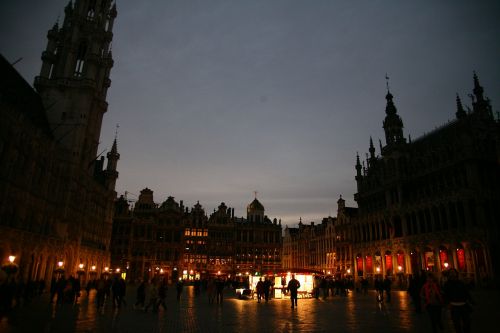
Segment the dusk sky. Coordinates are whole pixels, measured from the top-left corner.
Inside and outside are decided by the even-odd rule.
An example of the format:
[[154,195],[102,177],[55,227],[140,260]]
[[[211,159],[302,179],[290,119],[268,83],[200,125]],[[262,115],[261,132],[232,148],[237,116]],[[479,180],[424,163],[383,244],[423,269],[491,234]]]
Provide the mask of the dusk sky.
[[[104,118],[99,152],[111,146],[118,122],[119,176],[117,183],[118,195],[128,191],[131,200],[145,187],[153,189],[156,203],[162,203],[170,194],[191,208],[198,199],[209,215],[222,201],[235,209],[236,216],[243,216],[256,191],[270,218],[281,218],[284,224],[296,225],[299,220],[320,222],[322,217],[336,214],[336,202],[341,194],[350,206],[354,206],[356,151],[364,158],[371,135],[379,155],[378,139],[385,145],[382,123],[385,115],[386,73],[398,112],[404,123],[404,134],[414,139],[455,118],[455,96],[458,92],[466,106],[471,104],[468,95],[472,90],[472,72],[476,71],[495,112],[500,110],[500,1],[387,1],[326,1],[230,0],[222,1],[156,0],[144,1],[118,0],[118,16],[114,26],[112,84],[108,94],[109,109]],[[59,17],[62,23],[66,0],[35,1],[1,0],[0,5],[0,52],[11,62],[24,58],[14,66],[30,84],[41,69],[40,57],[47,44],[46,34]]]

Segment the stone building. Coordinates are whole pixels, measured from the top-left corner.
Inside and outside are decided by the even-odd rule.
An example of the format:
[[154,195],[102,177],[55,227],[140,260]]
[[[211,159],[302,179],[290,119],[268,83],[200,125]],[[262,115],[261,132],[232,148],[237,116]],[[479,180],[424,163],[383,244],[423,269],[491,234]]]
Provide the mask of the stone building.
[[356,171],[357,192],[355,198],[359,208],[357,218],[352,221],[351,237],[356,276],[370,278],[376,275],[394,277],[399,283],[404,284],[409,274],[415,274],[421,270],[431,271],[439,275],[447,269],[453,267],[459,270],[463,277],[480,282],[492,279],[495,266],[498,277],[498,221],[500,217],[500,124],[493,116],[490,101],[483,96],[483,90],[475,73],[474,80],[472,110],[465,111],[458,95],[456,101],[456,119],[413,141],[403,136],[403,122],[397,112],[392,93],[387,93],[386,116],[383,123],[387,144],[381,147],[380,155],[376,156],[373,143],[370,138],[369,154],[365,166],[357,156]]
[[113,61],[109,46],[111,42],[113,21],[116,16],[116,8],[109,0],[93,1],[76,0],[74,5],[70,2],[65,9],[65,17],[61,28],[57,23],[47,32],[48,44],[42,55],[42,68],[34,83],[35,91],[2,56],[0,60],[1,74],[0,108],[1,114],[0,137],[0,259],[5,265],[8,256],[15,256],[14,264],[18,265],[20,278],[49,280],[56,269],[67,274],[98,276],[110,262],[109,252],[115,193],[115,183],[118,177],[117,164],[119,157],[116,139],[107,155],[106,167],[104,157],[97,156],[97,151],[103,115],[107,109],[106,95],[111,82],[109,76]]
[[149,278],[160,275],[172,280],[182,278],[190,280],[215,275],[234,276],[248,272],[269,272],[281,268],[281,225],[275,218],[272,222],[264,214],[264,208],[256,198],[247,208],[247,218],[234,217],[234,209],[227,207],[223,202],[209,217],[199,202],[190,210],[170,197],[160,205],[154,203],[152,190],[143,189],[133,209],[123,196],[116,200],[112,244],[112,266],[122,270],[128,267],[128,279]]
[[352,257],[351,226],[352,220],[356,217],[357,209],[345,206],[345,201],[341,197],[337,202],[338,206],[337,217],[328,217],[323,219],[321,224],[316,224],[312,222],[309,224],[303,224],[301,219],[297,228],[285,227],[283,243],[283,268],[288,270],[299,269],[306,269],[321,272],[326,275],[345,276],[353,273],[352,267],[353,263]]

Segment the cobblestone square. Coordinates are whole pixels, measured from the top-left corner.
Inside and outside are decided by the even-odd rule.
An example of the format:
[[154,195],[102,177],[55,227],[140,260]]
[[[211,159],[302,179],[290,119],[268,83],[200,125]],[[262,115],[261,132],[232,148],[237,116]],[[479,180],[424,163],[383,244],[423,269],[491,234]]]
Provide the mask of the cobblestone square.
[[[347,297],[337,296],[324,299],[300,299],[296,309],[291,309],[289,300],[273,299],[268,302],[259,303],[255,300],[239,300],[233,290],[226,290],[223,305],[209,304],[206,293],[195,297],[192,287],[186,287],[180,302],[176,301],[174,288],[169,289],[166,310],[161,309],[157,312],[145,312],[134,308],[135,292],[134,287],[128,287],[127,305],[115,310],[109,302],[99,312],[94,302],[95,291],[91,291],[89,299],[84,292],[77,305],[65,304],[59,307],[49,303],[47,294],[19,308],[1,319],[0,332],[10,333],[19,332],[386,332],[431,332],[427,313],[416,314],[406,291],[393,291],[391,303],[377,303],[374,291],[370,291],[367,295],[351,292]],[[488,291],[480,290],[473,293],[476,303],[472,318],[472,332],[496,332],[496,319],[500,314],[500,308],[496,305],[498,298],[498,291]],[[446,309],[443,313],[445,332],[454,332]]]

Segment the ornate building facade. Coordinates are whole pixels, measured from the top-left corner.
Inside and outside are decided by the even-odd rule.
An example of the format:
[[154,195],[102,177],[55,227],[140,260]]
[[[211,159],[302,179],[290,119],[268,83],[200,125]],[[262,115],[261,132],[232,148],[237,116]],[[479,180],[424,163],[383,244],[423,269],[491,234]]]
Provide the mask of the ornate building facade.
[[247,206],[247,218],[234,217],[234,209],[228,208],[223,202],[209,217],[199,202],[191,209],[184,207],[183,202],[177,203],[172,196],[160,205],[154,203],[152,190],[145,188],[141,193],[133,209],[123,196],[116,200],[112,244],[112,268],[127,269],[129,279],[151,278],[159,274],[173,281],[180,277],[190,280],[218,274],[228,276],[235,276],[249,272],[271,272],[281,268],[281,224],[276,219],[272,221],[264,215],[264,206],[256,199]]
[[309,224],[303,224],[301,220],[297,228],[285,227],[283,243],[283,268],[287,270],[300,269],[305,269],[320,272],[327,275],[331,275],[342,276],[352,274],[353,264],[352,256],[351,227],[352,219],[356,218],[357,208],[345,207],[345,201],[341,196],[337,202],[337,217],[328,217],[323,219],[321,224],[316,224],[312,222]]
[[405,139],[403,135],[403,121],[397,113],[392,94],[387,92],[386,116],[383,123],[387,145],[381,147],[380,155],[376,156],[372,140],[370,139],[369,155],[364,167],[357,156],[356,171],[357,192],[354,196],[359,208],[358,217],[352,221],[351,234],[356,277],[371,278],[375,275],[392,276],[404,284],[409,274],[415,274],[421,270],[432,271],[439,275],[451,267],[456,268],[466,278],[480,282],[494,278],[494,267],[498,267],[498,229],[497,222],[500,218],[500,124],[494,118],[489,100],[483,96],[483,90],[475,73],[472,109],[466,113],[458,96],[455,120],[413,141]]
[[8,256],[15,256],[14,264],[18,265],[20,278],[29,279],[41,279],[50,280],[55,270],[88,276],[98,276],[110,262],[109,252],[115,197],[115,184],[118,177],[117,164],[119,157],[116,139],[107,155],[106,167],[104,157],[98,158],[97,151],[103,115],[107,109],[106,95],[111,82],[109,76],[113,63],[110,47],[113,22],[116,16],[116,7],[108,0],[89,1],[77,0],[73,5],[71,1],[66,7],[64,21],[61,27],[56,23],[48,32],[47,48],[42,54],[42,68],[34,83],[36,91],[26,82],[5,59],[1,59],[1,89],[0,108],[2,120],[0,128],[0,259],[4,265]]
[[455,120],[413,141],[407,140],[403,135],[403,121],[398,114],[391,92],[387,93],[386,116],[383,123],[386,139],[385,147],[380,141],[380,153],[377,157],[371,137],[367,162],[356,161],[356,174],[357,192],[354,196],[359,208],[346,207],[342,196],[338,201],[337,217],[324,219],[321,225],[305,225],[300,222],[298,228],[286,227],[283,244],[283,265],[284,269],[303,268],[321,271],[326,274],[366,278],[370,280],[377,276],[389,276],[401,286],[406,285],[409,276],[423,270],[434,272],[439,276],[449,268],[456,268],[464,278],[477,282],[485,283],[499,277],[499,228],[497,223],[500,219],[500,123],[493,115],[490,102],[486,97],[475,73],[472,109],[465,110],[458,95],[456,101],[457,108]]

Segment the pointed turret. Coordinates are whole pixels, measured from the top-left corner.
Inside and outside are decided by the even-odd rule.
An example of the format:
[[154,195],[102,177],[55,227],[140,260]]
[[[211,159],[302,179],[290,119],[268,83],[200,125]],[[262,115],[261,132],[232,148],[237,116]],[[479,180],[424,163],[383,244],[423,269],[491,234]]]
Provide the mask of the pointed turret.
[[475,96],[476,102],[479,102],[484,100],[484,99],[483,95],[484,91],[483,87],[480,85],[478,77],[475,71],[473,73],[473,77],[474,85],[473,92]]
[[116,181],[118,177],[117,167],[117,163],[120,157],[117,148],[117,141],[116,136],[111,149],[107,154],[107,166],[105,172],[105,184],[108,189],[114,190],[115,188]]
[[474,93],[472,105],[473,105],[473,110],[474,114],[478,115],[482,118],[487,119],[493,119],[493,114],[489,98],[484,98],[483,94],[485,89],[480,85],[478,77],[475,71],[473,75],[474,84],[473,93]]
[[387,146],[392,146],[396,144],[402,144],[406,142],[406,141],[403,135],[403,124],[402,120],[398,114],[395,106],[393,100],[393,95],[388,90],[386,97],[387,102],[386,107],[386,116],[383,123],[383,127],[385,132]]
[[465,118],[467,114],[466,113],[462,105],[461,100],[457,92],[456,96],[456,100],[457,108],[456,115],[457,119],[461,119]]
[[369,150],[370,156],[370,160],[374,160],[375,158],[375,149],[373,143],[372,137],[370,137],[370,145]]
[[356,158],[356,163],[355,167],[356,171],[355,181],[356,179],[358,189],[359,189],[363,177],[362,174],[362,167],[359,156],[359,153],[357,153]]

